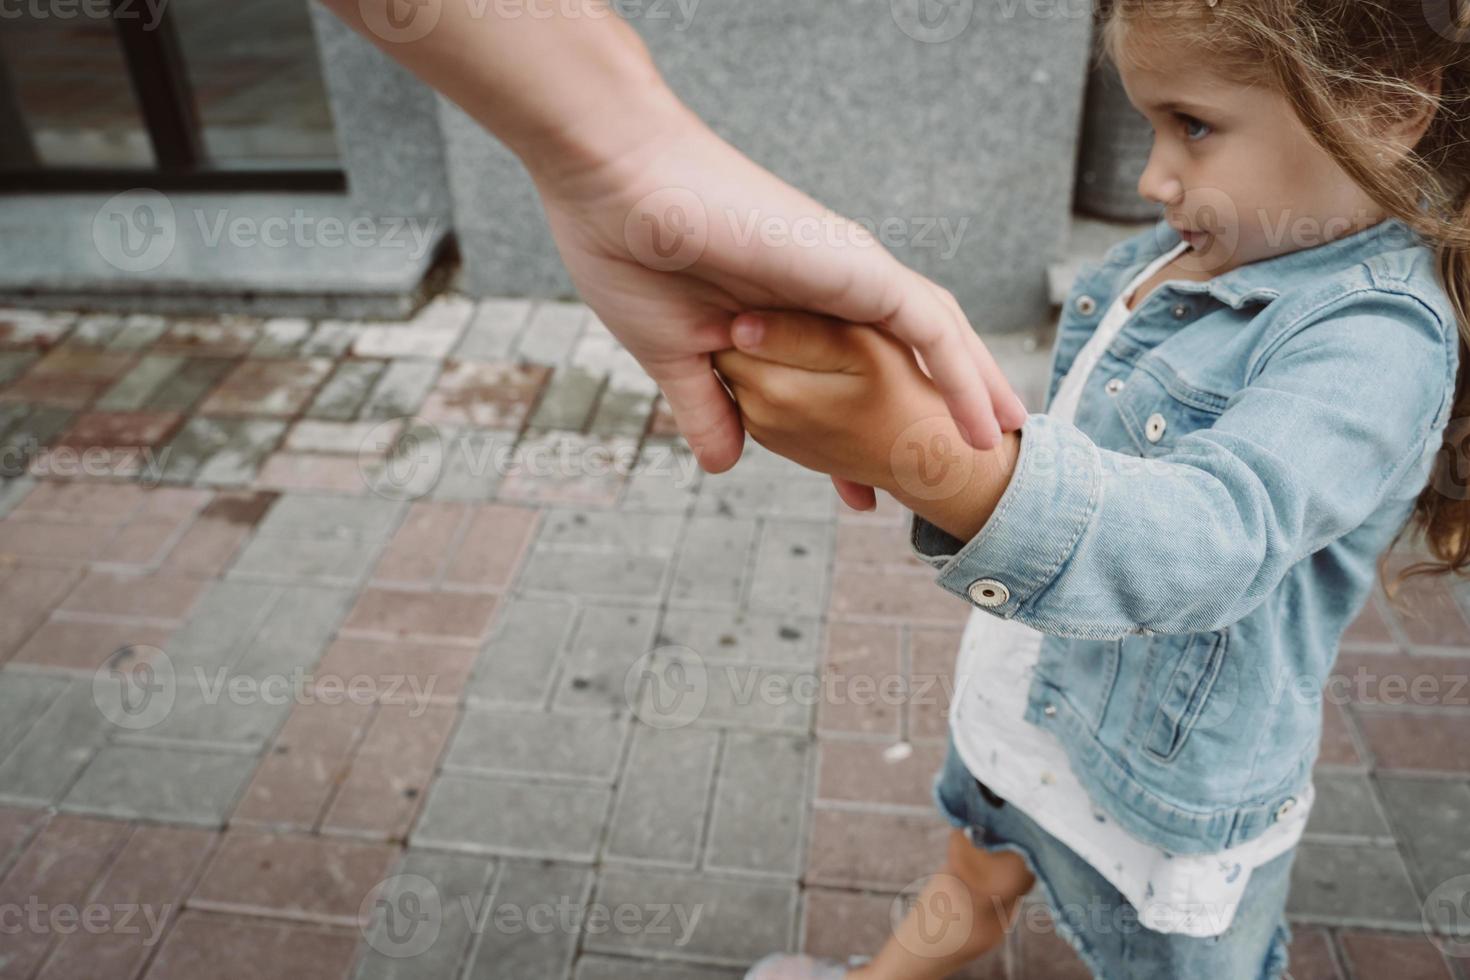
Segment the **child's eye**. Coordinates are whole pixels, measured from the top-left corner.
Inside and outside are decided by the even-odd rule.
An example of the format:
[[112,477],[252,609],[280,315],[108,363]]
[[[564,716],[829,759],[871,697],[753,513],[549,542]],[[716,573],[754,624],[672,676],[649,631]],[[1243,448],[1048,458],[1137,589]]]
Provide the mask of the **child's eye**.
[[1212,128],[1206,123],[1192,116],[1181,113],[1177,117],[1184,123],[1186,138],[1191,141],[1196,141],[1203,138],[1212,132]]

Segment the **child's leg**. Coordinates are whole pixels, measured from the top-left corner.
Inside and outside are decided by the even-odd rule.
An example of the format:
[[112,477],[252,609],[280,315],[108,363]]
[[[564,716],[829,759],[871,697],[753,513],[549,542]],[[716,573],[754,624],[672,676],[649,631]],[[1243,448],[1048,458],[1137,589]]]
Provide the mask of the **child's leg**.
[[998,945],[1013,921],[1020,901],[1036,882],[1021,856],[1013,852],[989,852],[972,844],[963,831],[952,828],[944,869],[929,879],[914,905],[872,961],[850,972],[849,980],[940,980]]

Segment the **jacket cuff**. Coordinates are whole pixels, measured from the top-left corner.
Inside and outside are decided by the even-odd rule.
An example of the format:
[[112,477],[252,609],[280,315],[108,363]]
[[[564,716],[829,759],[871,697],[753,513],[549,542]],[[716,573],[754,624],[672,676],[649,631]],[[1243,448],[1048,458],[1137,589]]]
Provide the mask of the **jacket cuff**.
[[935,582],[948,591],[1002,618],[1018,617],[1033,628],[1055,632],[1060,624],[1046,624],[1044,616],[1029,615],[1033,602],[1060,573],[1073,554],[1097,510],[1103,486],[1101,457],[1095,444],[1075,426],[1035,412],[1025,420],[1015,470],[991,517],[974,538],[965,543],[914,513],[909,537],[913,554],[940,571]]

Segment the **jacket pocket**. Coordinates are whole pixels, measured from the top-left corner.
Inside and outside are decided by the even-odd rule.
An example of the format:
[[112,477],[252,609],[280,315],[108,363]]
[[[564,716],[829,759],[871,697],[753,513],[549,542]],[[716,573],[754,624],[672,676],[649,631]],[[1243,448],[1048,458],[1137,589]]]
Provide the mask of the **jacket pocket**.
[[1159,670],[1163,686],[1150,684],[1148,690],[1157,693],[1157,706],[1143,735],[1141,750],[1159,762],[1172,761],[1180,752],[1204,709],[1228,651],[1229,627],[1218,631],[1169,637],[1156,636],[1155,641],[1169,641],[1171,656],[1157,663],[1152,655],[1149,662]]
[[1227,400],[1225,396],[1193,387],[1182,380],[1163,362],[1146,356],[1139,361],[1116,397],[1116,406],[1124,429],[1139,455],[1151,458],[1169,452],[1181,437],[1193,431],[1213,426],[1223,411]]

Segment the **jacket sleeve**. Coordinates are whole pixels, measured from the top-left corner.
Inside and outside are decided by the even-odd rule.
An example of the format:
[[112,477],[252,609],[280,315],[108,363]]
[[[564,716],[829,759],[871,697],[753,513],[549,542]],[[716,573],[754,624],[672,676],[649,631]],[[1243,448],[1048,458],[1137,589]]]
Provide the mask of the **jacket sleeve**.
[[1340,299],[1275,333],[1248,365],[1246,386],[1235,393],[1213,425],[1181,435],[1168,452],[1149,459],[1101,448],[1074,425],[1037,412],[1026,419],[1013,478],[986,524],[970,542],[961,541],[915,514],[910,545],[917,556],[939,570],[937,584],[989,612],[1055,635],[1107,640],[1131,633],[1182,633],[1218,630],[1243,618],[1267,597],[1294,564],[1365,522],[1385,498],[1407,479],[1415,492],[1425,484],[1446,423],[1457,357],[1457,333],[1420,300],[1406,294],[1377,290]]

